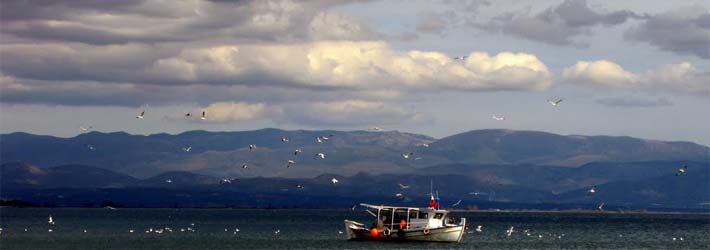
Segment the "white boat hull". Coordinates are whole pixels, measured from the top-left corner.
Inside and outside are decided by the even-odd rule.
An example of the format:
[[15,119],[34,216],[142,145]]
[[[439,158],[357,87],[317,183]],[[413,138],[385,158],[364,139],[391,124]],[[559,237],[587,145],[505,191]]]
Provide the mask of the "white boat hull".
[[349,240],[375,240],[386,241],[390,240],[395,241],[416,241],[439,242],[460,242],[464,233],[465,223],[465,219],[463,219],[459,225],[448,225],[443,227],[430,229],[424,229],[420,228],[416,229],[408,229],[400,230],[396,229],[392,230],[385,230],[374,235],[372,235],[369,229],[364,227],[364,225],[355,221],[345,220],[345,228]]

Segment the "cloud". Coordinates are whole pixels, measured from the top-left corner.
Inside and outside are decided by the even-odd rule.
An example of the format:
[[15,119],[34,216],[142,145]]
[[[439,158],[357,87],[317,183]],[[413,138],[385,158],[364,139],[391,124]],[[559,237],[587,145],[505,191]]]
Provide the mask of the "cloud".
[[607,106],[612,107],[621,107],[630,108],[639,107],[643,108],[656,107],[670,106],[674,104],[665,98],[649,99],[636,98],[631,96],[626,96],[622,97],[614,97],[604,98],[596,100],[597,103]]
[[691,54],[706,59],[710,59],[710,13],[702,6],[692,6],[673,10],[655,15],[649,15],[640,25],[633,27],[626,31],[624,35],[626,39],[644,42],[646,42],[663,50],[675,52],[681,54]]
[[38,45],[0,45],[0,56],[6,59],[2,67],[2,74],[19,78],[42,80],[117,82],[140,84],[169,85],[206,84],[221,85],[280,86],[288,86],[304,88],[331,88],[369,90],[381,90],[394,89],[405,91],[421,89],[482,91],[493,90],[523,90],[548,88],[551,83],[549,69],[535,56],[530,54],[505,52],[494,55],[473,51],[465,63],[455,62],[445,53],[426,51],[410,51],[402,52],[391,49],[385,41],[323,42],[288,44],[259,44],[229,45],[200,48],[192,48],[176,51],[167,46],[153,51],[154,47],[145,45],[121,45],[107,46],[42,44]]
[[535,14],[531,15],[529,9],[522,11],[506,13],[498,16],[486,23],[474,25],[489,31],[495,31],[514,36],[527,39],[551,44],[581,47],[586,47],[588,44],[574,39],[578,36],[591,33],[591,27],[599,25],[611,26],[623,23],[630,18],[637,18],[639,16],[630,11],[622,10],[605,13],[600,12],[590,8],[586,0],[566,0],[558,6],[551,7]]
[[449,21],[444,18],[447,13],[450,16],[455,14],[450,11],[445,14],[427,13],[420,13],[419,16],[416,27],[416,31],[424,33],[442,34],[446,30],[449,25]]
[[0,29],[5,36],[34,40],[43,40],[75,42],[97,45],[140,43],[187,42],[204,42],[206,37],[212,41],[231,42],[279,41],[284,42],[319,40],[326,37],[330,39],[376,39],[378,34],[370,30],[362,24],[340,14],[328,10],[335,6],[348,4],[344,1],[292,1],[286,0],[272,1],[180,1],[167,3],[159,0],[135,0],[112,3],[105,1],[56,2],[52,3],[10,0],[4,1],[0,17],[3,21],[3,25]]
[[209,117],[209,121],[225,122],[230,121],[256,120],[255,119],[263,118],[268,111],[266,105],[262,103],[251,104],[243,102],[217,102],[201,109],[205,111],[207,116]]
[[396,124],[418,122],[422,122],[426,120],[422,115],[410,110],[396,106],[396,104],[373,101],[368,101],[352,99],[341,101],[304,103],[300,105],[290,105],[281,107],[280,116],[275,117],[276,122],[283,123],[288,123],[311,126],[348,127],[346,126],[355,127]]
[[656,91],[660,90],[693,95],[706,96],[710,96],[710,73],[706,72],[700,72],[691,64],[687,62],[663,65],[655,69],[640,73],[629,72],[616,63],[605,60],[599,60],[597,61],[579,61],[574,65],[564,69],[562,75],[565,81],[575,84],[580,84],[605,88],[610,89]]

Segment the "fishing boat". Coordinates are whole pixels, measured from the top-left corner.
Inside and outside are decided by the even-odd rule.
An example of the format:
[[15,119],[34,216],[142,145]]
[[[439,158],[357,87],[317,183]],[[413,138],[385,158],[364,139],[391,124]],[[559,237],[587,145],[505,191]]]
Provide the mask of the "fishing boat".
[[436,200],[433,195],[428,208],[404,207],[364,204],[359,204],[367,209],[365,210],[375,217],[375,221],[369,226],[355,221],[349,220],[344,221],[347,234],[348,240],[413,241],[446,242],[460,242],[462,238],[466,224],[466,218],[457,219],[448,216],[449,211],[440,209]]

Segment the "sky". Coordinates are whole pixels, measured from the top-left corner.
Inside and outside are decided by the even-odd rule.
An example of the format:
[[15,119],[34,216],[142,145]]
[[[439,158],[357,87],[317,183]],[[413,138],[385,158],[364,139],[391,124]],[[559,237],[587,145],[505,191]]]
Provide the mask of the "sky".
[[[0,133],[23,132],[68,137],[81,133],[80,126],[103,132],[124,131],[135,134],[178,133],[190,130],[237,131],[263,128],[365,130],[375,127],[442,137],[471,130],[493,128],[544,131],[563,134],[631,136],[649,139],[690,141],[710,146],[710,3],[706,1],[513,1],[462,1],[178,1],[150,0],[25,1],[7,0],[0,5]],[[547,101],[563,99],[556,108]],[[144,119],[134,117],[145,110]],[[205,110],[206,120],[198,119]],[[491,117],[506,117],[501,122]]]

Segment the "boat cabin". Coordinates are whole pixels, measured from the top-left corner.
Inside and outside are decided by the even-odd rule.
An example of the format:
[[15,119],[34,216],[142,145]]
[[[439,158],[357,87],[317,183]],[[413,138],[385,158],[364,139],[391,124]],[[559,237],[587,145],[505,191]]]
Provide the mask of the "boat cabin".
[[[372,228],[395,230],[403,229],[406,230],[432,228],[440,228],[449,225],[455,225],[455,219],[447,217],[449,211],[430,208],[400,207],[364,204],[359,204],[369,209],[366,210],[372,215],[376,217],[376,221],[373,225]],[[368,210],[372,209],[377,211],[375,212]]]

